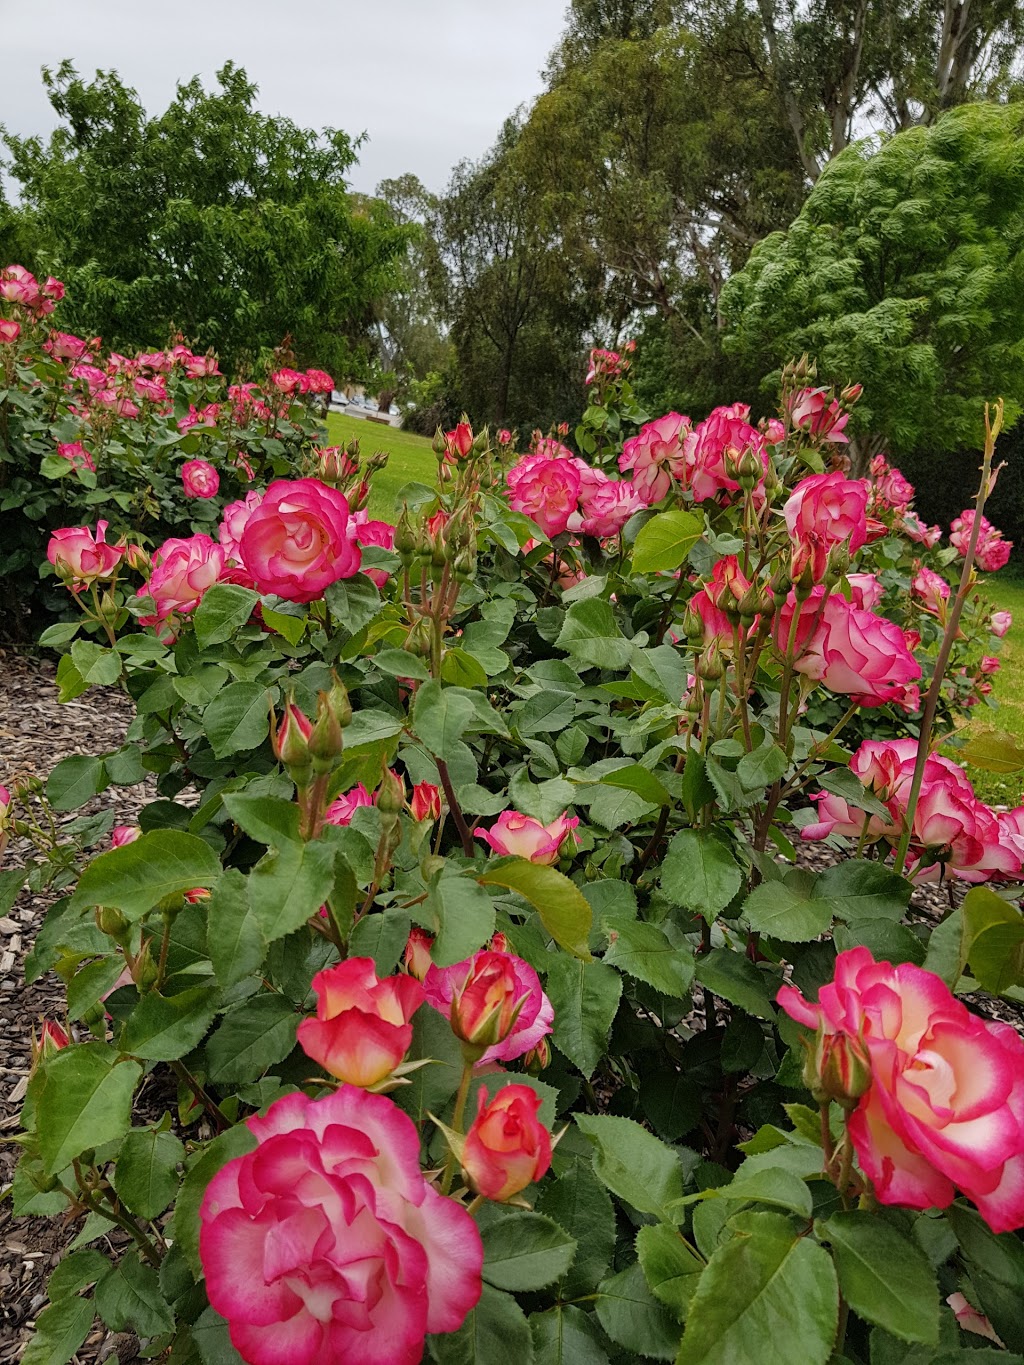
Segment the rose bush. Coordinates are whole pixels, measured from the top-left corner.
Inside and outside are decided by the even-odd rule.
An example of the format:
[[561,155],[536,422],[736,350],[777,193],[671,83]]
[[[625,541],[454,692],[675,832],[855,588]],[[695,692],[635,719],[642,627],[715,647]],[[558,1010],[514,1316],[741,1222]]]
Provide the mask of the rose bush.
[[[1023,1133],[1017,1036],[975,1011],[985,996],[1021,992],[1024,810],[995,811],[979,800],[949,745],[970,707],[987,704],[1005,621],[991,614],[976,573],[994,432],[967,539],[947,544],[914,516],[911,486],[882,456],[862,483],[845,466],[844,421],[857,394],[815,390],[805,365],[786,370],[779,416],[754,425],[745,405],[651,420],[631,398],[627,349],[593,357],[588,411],[576,432],[539,433],[524,455],[463,423],[437,438],[438,487],[399,490],[392,536],[360,518],[374,469],[324,449],[295,471],[266,462],[251,486],[223,488],[203,529],[148,539],[54,521],[73,622],[43,638],[60,646],[63,695],[120,684],[137,707],[126,741],[108,754],[65,759],[45,782],[6,773],[1,825],[19,857],[0,887],[59,891],[28,960],[32,980],[53,968],[68,984],[68,1016],[34,1059],[11,1197],[17,1214],[65,1212],[81,1231],[38,1316],[36,1356],[63,1365],[87,1337],[95,1316],[179,1365],[286,1360],[517,1361],[956,1360],[969,1346],[958,1294],[1011,1350],[1021,1350]],[[158,788],[127,834],[102,815],[64,820],[109,784],[135,785],[148,772]],[[940,924],[907,912],[916,882],[941,879],[970,888]],[[838,852],[824,871],[797,864],[800,843],[818,838]],[[190,433],[215,430],[211,394],[180,413]],[[81,385],[130,397],[82,353]],[[144,1082],[173,1098],[160,1122],[137,1105]],[[276,388],[294,396],[303,377],[280,365]],[[178,368],[206,383],[208,361],[184,356]]]

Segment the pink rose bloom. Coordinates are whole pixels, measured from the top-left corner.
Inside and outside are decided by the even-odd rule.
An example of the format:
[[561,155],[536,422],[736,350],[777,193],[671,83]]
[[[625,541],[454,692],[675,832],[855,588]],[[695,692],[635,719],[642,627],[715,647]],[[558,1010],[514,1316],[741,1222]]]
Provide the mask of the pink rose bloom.
[[303,1019],[297,1027],[297,1041],[307,1055],[322,1066],[331,1076],[350,1084],[370,1089],[384,1080],[400,1065],[413,1040],[412,1016],[425,999],[421,984],[408,974],[378,978],[372,958],[354,956],[314,975],[311,988],[317,997],[316,1017]]
[[[1002,534],[983,515],[976,550],[976,563],[983,572],[995,572],[1005,566],[1009,559],[1013,543],[1003,539]],[[971,509],[966,509],[951,524],[950,542],[962,557],[966,555],[974,524],[975,512]]]
[[777,418],[770,418],[763,424],[765,440],[770,445],[776,445],[781,443],[785,437],[785,426],[783,422]]
[[241,563],[240,539],[243,531],[250,517],[262,501],[262,494],[252,490],[244,499],[227,504],[223,510],[221,523],[218,528],[218,538],[224,549],[226,557],[237,562]]
[[460,421],[453,429],[443,433],[446,450],[446,459],[450,462],[454,462],[461,458],[465,458],[471,453],[474,440],[474,435],[471,425],[465,421]]
[[825,441],[836,443],[848,443],[849,438],[843,433],[850,414],[844,412],[836,399],[829,400],[827,388],[806,388],[793,396],[790,408],[790,414],[794,427],[807,431]]
[[182,357],[184,364],[185,373],[190,377],[199,378],[217,376],[221,374],[217,362],[216,356],[209,354],[199,356],[189,353]]
[[567,529],[573,532],[604,538],[617,535],[631,516],[646,505],[630,480],[612,480],[604,475],[596,479],[591,476],[601,472],[591,469],[587,478],[581,477],[581,489],[579,497],[579,510],[570,516]]
[[500,967],[511,982],[516,1004],[520,1006],[510,1033],[483,1053],[478,1064],[512,1061],[526,1054],[552,1031],[553,1009],[533,968],[516,955],[492,947],[478,952],[468,959],[448,967],[441,968],[431,963],[423,980],[426,1002],[447,1018],[451,1017],[452,1003],[456,996],[461,997],[464,988],[473,976],[486,976],[494,967]]
[[16,341],[21,331],[20,323],[12,319],[0,318],[0,343],[10,344]]
[[84,381],[92,394],[97,394],[107,388],[108,377],[105,371],[90,363],[82,362],[74,365],[70,371],[72,377]]
[[925,610],[937,616],[949,597],[950,589],[945,579],[927,566],[919,564],[911,582],[912,595],[917,598]]
[[876,497],[899,514],[903,513],[916,496],[914,487],[899,470],[889,466],[881,478],[875,481],[874,488]]
[[576,511],[581,481],[573,458],[550,458],[542,453],[521,458],[506,476],[512,509],[530,517],[550,540],[566,530],[571,515]]
[[135,841],[140,837],[142,832],[140,826],[130,825],[117,825],[111,830],[110,843],[112,849],[120,848]]
[[621,358],[619,353],[604,349],[596,348],[591,350],[589,360],[589,366],[585,380],[585,384],[589,386],[597,379],[613,379],[619,377]]
[[983,656],[979,668],[981,674],[994,674],[1002,667],[1001,662],[999,658],[995,656]]
[[45,281],[42,287],[42,292],[55,302],[62,300],[65,294],[65,287],[63,283],[52,276],[48,276]]
[[141,368],[146,368],[158,373],[165,373],[170,371],[173,365],[172,357],[164,351],[149,353],[142,353],[136,358]]
[[510,446],[513,442],[513,436],[510,430],[506,428],[500,428],[496,434],[496,439],[499,445],[503,447]]
[[153,553],[151,577],[142,598],[149,597],[154,603],[155,617],[146,618],[144,623],[149,624],[166,619],[172,612],[187,614],[193,611],[207,591],[221,577],[225,562],[225,550],[203,533],[187,538],[169,538]]
[[687,474],[683,446],[691,433],[692,425],[690,417],[675,412],[671,412],[643,426],[637,435],[625,441],[618,463],[622,472],[632,471],[632,483],[635,492],[647,506],[659,502],[669,493],[673,477],[682,482]]
[[816,582],[824,577],[829,552],[834,545],[844,544],[852,555],[867,542],[866,513],[869,489],[865,480],[849,480],[840,472],[808,476],[798,483],[783,509],[793,549],[791,575],[798,579],[808,564]]
[[764,435],[748,424],[749,406],[742,404],[735,404],[717,408],[695,428],[686,446],[687,479],[696,503],[715,498],[720,494],[740,491],[740,485],[735,476],[737,463],[747,451],[751,452],[759,464],[762,475],[767,466],[768,458]]
[[0,271],[0,298],[29,307],[35,307],[40,299],[40,288],[35,278],[24,266],[13,264]]
[[215,468],[207,462],[199,459],[184,462],[181,472],[185,495],[191,498],[209,499],[216,496],[219,488],[219,475]]
[[354,575],[360,569],[360,550],[348,535],[349,507],[344,495],[312,478],[275,481],[268,487],[259,506],[249,515],[239,542],[242,560],[260,593],[272,593],[293,602],[310,602],[319,598],[331,583]]
[[[869,611],[858,610],[837,593],[830,594],[818,619],[824,589],[817,587],[799,609],[800,617],[796,633],[797,658],[794,664],[795,670],[816,680],[832,691],[848,695],[862,707],[876,707],[891,702],[899,703],[905,698],[908,686],[921,677],[921,667],[909,649],[904,633],[896,624]],[[775,640],[780,651],[785,653],[796,603],[792,591],[777,618]]]
[[849,1131],[860,1168],[871,1181],[879,1202],[922,1210],[948,1207],[959,1189],[971,1199],[994,1232],[1010,1231],[1024,1225],[1024,1043],[1009,1025],[982,1020],[954,998],[940,977],[911,964],[877,963],[866,948],[859,947],[838,955],[833,982],[820,989],[818,1005],[809,1003],[795,987],[783,986],[776,1000],[789,1016],[809,1028],[859,1041],[870,1061],[871,1083],[849,1118]]
[[350,823],[356,809],[363,806],[370,806],[374,804],[374,797],[367,790],[363,784],[359,783],[347,793],[336,798],[327,808],[324,814],[325,822],[338,826],[346,826]]
[[990,619],[989,628],[992,634],[998,638],[1003,638],[1011,628],[1013,619],[1011,611],[1001,610],[993,613]]
[[308,380],[306,376],[288,367],[284,367],[270,375],[270,381],[281,393],[288,394],[300,393],[308,390]]
[[474,835],[486,841],[498,856],[516,856],[540,865],[551,865],[557,861],[562,844],[570,832],[578,826],[580,819],[563,814],[546,826],[534,818],[513,811],[504,811],[489,831],[479,826],[474,831]]
[[926,527],[915,512],[904,512],[901,519],[902,530],[912,540],[929,548],[935,547],[941,537],[941,528],[937,526]]
[[80,442],[72,443],[58,443],[57,448],[58,455],[68,461],[76,472],[84,469],[90,472],[95,472],[95,464],[92,457]]
[[851,602],[855,607],[865,610],[872,610],[881,600],[884,595],[884,590],[876,574],[865,572],[849,573],[846,577],[851,590]]
[[314,394],[330,393],[334,387],[334,382],[332,376],[323,370],[312,368],[304,372],[307,383],[307,391]]
[[752,585],[740,569],[738,557],[730,554],[716,561],[712,571],[712,576],[690,600],[688,605],[697,613],[703,623],[705,644],[717,638],[724,648],[731,648],[733,641],[733,627],[723,608],[730,604],[737,607]]
[[165,381],[161,375],[156,377],[136,377],[133,381],[133,387],[137,396],[145,401],[160,403],[168,401],[168,395]]
[[[360,547],[375,546],[389,551],[394,549],[395,527],[389,523],[368,519],[365,509],[349,517],[348,534]],[[389,574],[385,569],[364,569],[366,574],[381,591],[385,587],[389,579]]]
[[71,359],[78,360],[89,350],[89,343],[83,339],[71,334],[60,332],[53,332],[50,338],[44,345],[44,349],[56,358],[66,360]]
[[259,1143],[254,1151],[227,1163],[210,1181],[200,1211],[200,1252],[210,1304],[227,1320],[232,1344],[249,1365],[329,1365],[330,1361],[367,1365],[417,1365],[423,1356],[425,1335],[455,1331],[480,1298],[483,1249],[476,1223],[463,1207],[426,1183],[420,1168],[420,1138],[412,1121],[387,1098],[344,1084],[333,1094],[314,1101],[297,1092],[274,1102],[263,1118],[251,1117],[245,1123]]
[[105,534],[108,524],[104,519],[97,522],[95,537],[88,527],[61,528],[52,532],[47,551],[47,559],[61,575],[72,579],[73,590],[78,591],[95,582],[112,577],[125,552],[125,547],[105,544]]
[[815,821],[800,830],[802,840],[817,841],[836,835],[860,839],[863,832],[866,842],[874,842],[881,837],[893,834],[898,838],[898,826],[891,821],[874,814],[869,815],[858,808],[850,805],[842,798],[832,793],[822,791],[811,795],[809,799],[817,805]]

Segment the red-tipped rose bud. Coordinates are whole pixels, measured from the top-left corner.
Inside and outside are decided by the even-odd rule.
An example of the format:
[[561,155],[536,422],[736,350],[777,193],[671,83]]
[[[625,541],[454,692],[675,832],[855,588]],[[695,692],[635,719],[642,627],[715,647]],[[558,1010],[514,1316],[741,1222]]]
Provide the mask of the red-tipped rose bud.
[[474,1055],[479,1055],[508,1036],[512,1030],[525,999],[518,994],[518,984],[509,956],[488,950],[473,957],[465,982],[454,992],[450,1013],[452,1030]]
[[486,1104],[486,1091],[482,1086],[478,1095],[478,1112],[466,1136],[461,1155],[461,1163],[470,1189],[497,1203],[507,1201],[544,1175],[550,1167],[552,1148],[550,1135],[537,1116],[542,1100],[530,1087],[520,1084],[510,1084],[500,1089],[491,1102]]
[[410,933],[404,955],[404,965],[407,973],[422,982],[432,965],[431,950],[434,939],[428,932],[415,926]]
[[39,1064],[69,1045],[71,1040],[66,1031],[55,1021],[47,1019],[43,1021],[38,1038],[32,1033],[30,1041],[31,1057],[30,1067],[33,1072]]
[[313,728],[309,718],[290,700],[285,703],[284,712],[279,726],[271,725],[271,744],[275,757],[287,768],[292,779],[300,789],[308,786],[312,776],[312,759],[309,749],[309,741]]
[[405,805],[405,785],[403,779],[385,765],[383,771],[382,779],[376,797],[376,805],[382,814],[397,815],[402,811]]
[[441,813],[441,800],[440,789],[436,786],[427,782],[421,782],[414,785],[410,802],[410,812],[414,820],[418,821],[437,820]]
[[804,1069],[804,1082],[819,1103],[834,1101],[847,1110],[852,1110],[872,1083],[870,1058],[862,1040],[842,1032],[828,1032],[821,1025],[813,1044],[804,1041],[807,1053]]

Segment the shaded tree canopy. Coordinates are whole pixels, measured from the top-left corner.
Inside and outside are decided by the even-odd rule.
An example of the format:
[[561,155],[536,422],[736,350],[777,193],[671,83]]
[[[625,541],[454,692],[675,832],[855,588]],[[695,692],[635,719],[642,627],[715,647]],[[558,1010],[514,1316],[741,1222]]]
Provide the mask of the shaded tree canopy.
[[152,118],[115,72],[97,72],[94,81],[84,81],[67,61],[42,77],[61,124],[48,140],[3,135],[6,171],[20,186],[21,205],[12,211],[23,237],[34,245],[30,266],[57,274],[69,285],[65,324],[101,334],[114,346],[153,345],[178,328],[198,347],[214,346],[229,366],[274,346],[288,333],[298,360],[343,372],[366,341],[374,300],[392,288],[409,235],[380,201],[350,197],[343,178],[355,160],[355,145],[343,131],[302,129],[286,118],[265,116],[255,108],[256,86],[231,62],[217,73],[217,89],[207,92],[197,78],[181,85],[165,113]]

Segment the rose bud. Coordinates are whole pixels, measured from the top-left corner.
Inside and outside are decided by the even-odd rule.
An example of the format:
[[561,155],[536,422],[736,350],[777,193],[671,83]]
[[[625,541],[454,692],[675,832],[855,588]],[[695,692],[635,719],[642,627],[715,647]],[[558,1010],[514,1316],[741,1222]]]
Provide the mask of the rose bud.
[[386,815],[397,815],[404,809],[406,800],[405,793],[405,785],[403,779],[384,764],[382,778],[376,796],[376,803],[380,811]]
[[71,1039],[65,1030],[53,1020],[44,1020],[37,1039],[33,1031],[30,1042],[31,1052],[31,1068],[34,1072],[36,1067],[58,1051],[69,1046]]
[[411,1044],[413,1031],[410,1019],[425,999],[421,984],[407,974],[378,980],[372,958],[350,958],[315,975],[311,985],[318,998],[316,1017],[304,1019],[297,1028],[297,1038],[305,1053],[342,1082],[366,1088],[378,1085],[399,1066]]
[[527,1072],[534,1075],[538,1074],[550,1064],[550,1049],[545,1036],[529,1051],[523,1057],[523,1063]]
[[272,716],[271,731],[271,744],[275,756],[287,769],[296,786],[302,788],[308,786],[312,773],[312,761],[309,749],[309,741],[313,728],[309,719],[290,699],[286,704],[280,726],[276,725]]
[[855,1108],[860,1098],[871,1085],[871,1063],[862,1041],[842,1032],[829,1033],[820,1027],[814,1046],[808,1045],[804,1080],[819,1103],[833,1100],[846,1110]]
[[404,956],[404,966],[409,975],[422,982],[432,965],[431,950],[434,940],[433,936],[419,927],[413,927],[410,933]]
[[464,458],[471,453],[474,439],[472,428],[468,421],[464,418],[454,429],[444,434],[444,438],[447,456],[451,459]]
[[468,973],[460,986],[456,986],[452,999],[449,1016],[453,1032],[472,1050],[481,1054],[507,1037],[512,1031],[525,999],[519,992],[519,985],[509,955],[490,951],[477,953],[471,960]]
[[0,830],[5,828],[7,821],[8,814],[12,801],[11,795],[9,790],[5,785],[0,785]]
[[219,489],[219,475],[215,468],[206,461],[196,459],[185,462],[181,469],[181,474],[185,496],[190,498],[207,499],[215,497]]
[[427,782],[421,782],[414,785],[409,806],[410,812],[414,820],[419,821],[435,820],[440,817],[441,809],[440,791],[438,787]]
[[118,825],[113,828],[110,837],[110,844],[113,849],[119,848],[131,843],[138,839],[142,832],[140,826],[128,825]]
[[476,837],[486,840],[495,854],[521,857],[539,865],[550,865],[557,862],[565,839],[579,824],[579,817],[568,817],[565,813],[546,825],[531,817],[512,811],[506,811],[501,814],[489,831],[479,826],[473,832]]
[[486,1089],[481,1086],[478,1096],[478,1112],[466,1136],[461,1156],[461,1164],[468,1184],[474,1192],[496,1202],[505,1202],[543,1176],[550,1166],[552,1150],[550,1134],[536,1116],[542,1100],[529,1086],[511,1084],[502,1088],[490,1103],[486,1104]]

